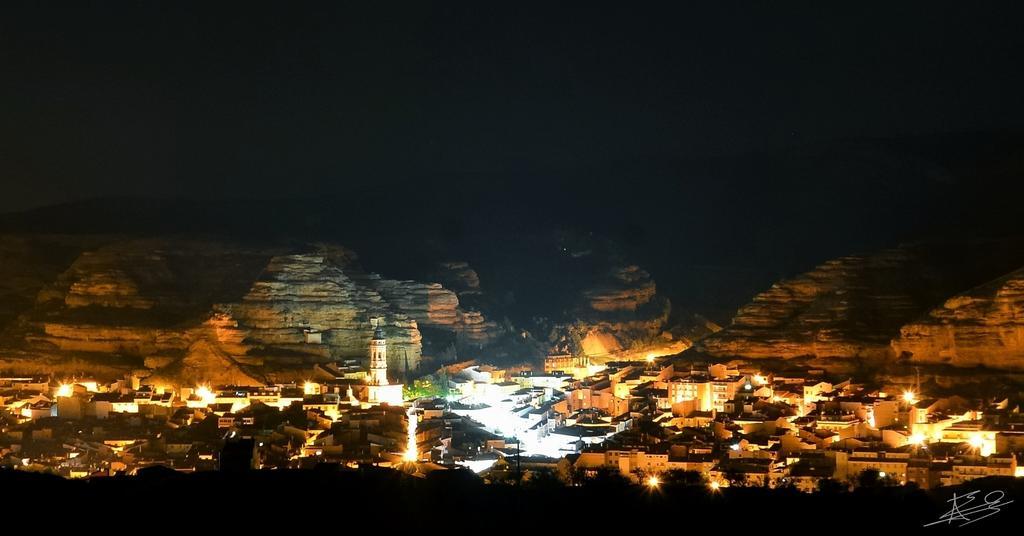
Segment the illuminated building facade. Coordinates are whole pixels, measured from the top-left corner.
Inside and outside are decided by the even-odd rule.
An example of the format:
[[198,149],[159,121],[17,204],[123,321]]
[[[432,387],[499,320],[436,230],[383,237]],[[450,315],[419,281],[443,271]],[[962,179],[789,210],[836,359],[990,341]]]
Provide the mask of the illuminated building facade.
[[374,327],[374,331],[369,348],[369,374],[367,380],[367,402],[374,404],[385,403],[391,405],[399,405],[403,404],[402,384],[389,384],[387,373],[387,350],[382,328],[377,322]]

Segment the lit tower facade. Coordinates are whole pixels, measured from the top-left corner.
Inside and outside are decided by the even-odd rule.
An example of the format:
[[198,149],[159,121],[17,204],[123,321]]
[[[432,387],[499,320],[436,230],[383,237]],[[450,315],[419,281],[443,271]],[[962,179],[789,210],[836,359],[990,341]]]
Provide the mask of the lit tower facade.
[[374,330],[369,349],[369,371],[368,384],[371,385],[381,386],[388,385],[387,368],[386,341],[378,320],[374,326]]
[[374,329],[369,348],[369,374],[367,378],[367,401],[372,404],[378,404],[385,403],[391,405],[403,405],[403,384],[390,384],[387,375],[387,362],[386,343],[379,319],[373,323]]

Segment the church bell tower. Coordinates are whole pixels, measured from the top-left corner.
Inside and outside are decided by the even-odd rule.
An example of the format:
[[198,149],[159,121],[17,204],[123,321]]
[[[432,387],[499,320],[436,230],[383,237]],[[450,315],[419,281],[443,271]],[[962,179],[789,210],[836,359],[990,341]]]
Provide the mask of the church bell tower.
[[377,321],[371,321],[374,328],[373,336],[370,342],[369,354],[370,358],[369,363],[369,377],[367,383],[371,385],[381,386],[388,385],[387,368],[386,342],[380,323],[381,319],[374,319]]

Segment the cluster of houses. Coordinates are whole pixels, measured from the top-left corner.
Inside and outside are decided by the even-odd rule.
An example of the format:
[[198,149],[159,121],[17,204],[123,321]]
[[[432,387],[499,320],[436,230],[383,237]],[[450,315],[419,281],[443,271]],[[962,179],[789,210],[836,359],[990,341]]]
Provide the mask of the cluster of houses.
[[566,456],[560,467],[565,475],[591,475],[610,470],[639,481],[671,471],[695,472],[713,487],[733,485],[792,486],[811,492],[827,480],[851,486],[866,482],[899,485],[913,483],[923,488],[951,485],[986,476],[1023,476],[1016,463],[1024,449],[1024,416],[1010,399],[973,400],[960,397],[927,398],[913,388],[891,393],[846,381],[829,382],[822,371],[809,370],[793,375],[770,375],[739,364],[719,364],[682,370],[669,361],[650,360],[645,363],[613,363],[600,373],[577,380],[565,390],[564,407],[555,407],[567,414],[589,410],[610,421],[628,419],[633,425],[630,430]]
[[156,389],[131,376],[108,383],[83,379],[58,383],[46,377],[0,377],[0,466],[52,472],[71,477],[111,475],[159,465],[181,471],[234,468],[299,468],[331,463],[353,466],[370,462],[422,473],[461,465],[491,478],[500,478],[511,471],[551,471],[570,483],[612,472],[640,482],[682,473],[711,486],[790,486],[811,492],[827,481],[844,485],[913,483],[923,488],[953,485],[986,476],[1023,476],[1017,462],[1024,449],[1024,419],[1013,399],[928,398],[915,387],[889,392],[846,381],[830,381],[822,371],[810,370],[785,375],[764,373],[741,363],[684,366],[667,359],[609,363],[598,367],[564,358],[543,370],[508,370],[468,363],[447,368],[445,395],[396,404],[365,400],[366,372],[353,364],[321,367],[314,380],[257,387],[203,386]]

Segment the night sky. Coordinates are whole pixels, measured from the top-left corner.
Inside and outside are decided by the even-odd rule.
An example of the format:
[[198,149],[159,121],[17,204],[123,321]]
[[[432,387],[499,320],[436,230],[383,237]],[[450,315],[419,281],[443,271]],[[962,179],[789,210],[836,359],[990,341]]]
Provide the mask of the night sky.
[[[590,3],[317,2],[241,3],[136,2],[68,3],[27,2],[0,7],[0,212],[112,196],[273,201],[312,197],[342,199],[367,190],[400,211],[442,219],[438,228],[459,231],[494,216],[595,229],[619,240],[658,269],[686,266],[688,272],[768,266],[755,286],[826,256],[930,234],[959,198],[987,204],[972,167],[979,147],[1000,147],[984,156],[1000,170],[1018,154],[1016,133],[1024,129],[1024,40],[1019,3],[705,3],[668,8],[622,2],[606,8]],[[950,148],[972,147],[962,158]]]

